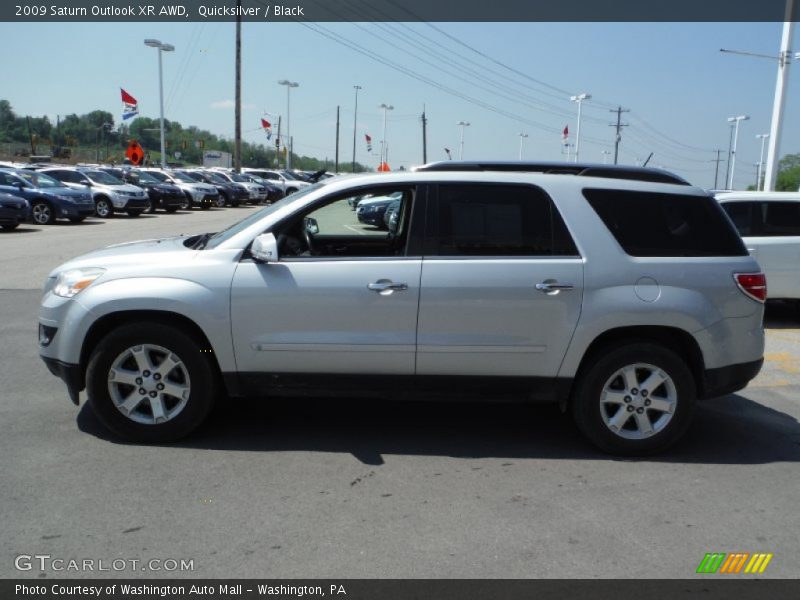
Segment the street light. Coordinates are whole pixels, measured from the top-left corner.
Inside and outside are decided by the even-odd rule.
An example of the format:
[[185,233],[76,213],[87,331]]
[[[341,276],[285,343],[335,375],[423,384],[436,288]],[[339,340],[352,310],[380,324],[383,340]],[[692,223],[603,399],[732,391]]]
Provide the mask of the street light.
[[728,189],[733,190],[733,185],[736,155],[736,151],[738,140],[739,125],[741,121],[748,120],[750,117],[746,115],[739,115],[741,116],[731,117],[727,119],[729,123],[734,123],[734,130],[735,128],[731,157],[731,167],[729,176]]
[[582,101],[591,99],[591,95],[586,93],[582,93],[570,97],[570,100],[578,103],[577,127],[575,149],[575,163],[579,161],[580,142],[581,120]]
[[161,162],[162,168],[166,168],[166,154],[165,143],[164,120],[163,87],[162,53],[174,51],[175,47],[173,45],[165,43],[155,39],[144,39],[144,45],[158,49],[159,81],[160,113],[160,140]]
[[519,155],[518,159],[521,161],[522,160],[523,142],[524,138],[529,138],[528,134],[521,132],[518,134],[520,138],[519,149]]
[[460,127],[460,143],[459,160],[463,160],[464,133],[465,126],[470,126],[470,122],[460,121],[456,125]]
[[353,140],[352,172],[355,173],[356,153],[357,117],[358,99],[358,91],[363,88],[358,85],[354,85],[355,93],[354,125]]
[[378,107],[383,109],[383,128],[381,146],[380,161],[379,168],[383,168],[386,156],[386,138],[387,116],[387,111],[395,109],[392,105],[388,105],[383,103]]
[[759,158],[757,174],[757,180],[756,191],[763,189],[761,181],[762,169],[764,157],[764,153],[765,143],[766,139],[769,138],[769,134],[759,134],[754,137],[761,140],[760,158]]
[[280,80],[277,84],[287,86],[287,137],[288,141],[286,163],[286,168],[287,170],[291,168],[291,156],[293,148],[293,142],[290,131],[290,92],[291,88],[299,87],[299,83],[286,80]]

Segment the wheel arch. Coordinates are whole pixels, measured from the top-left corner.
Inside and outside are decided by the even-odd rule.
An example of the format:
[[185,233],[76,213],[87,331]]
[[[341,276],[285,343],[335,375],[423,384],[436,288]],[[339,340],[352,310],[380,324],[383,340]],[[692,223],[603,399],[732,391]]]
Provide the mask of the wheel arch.
[[[705,385],[704,371],[705,365],[701,349],[691,334],[679,328],[666,326],[626,326],[608,330],[598,335],[588,346],[581,360],[573,381],[578,381],[592,361],[599,355],[611,348],[630,343],[653,343],[664,347],[674,352],[686,362],[694,380],[698,397],[702,397]],[[562,399],[562,408],[566,409],[566,404],[569,400],[571,393]]]
[[[103,338],[116,328],[124,325],[146,321],[179,328],[193,338],[200,347],[212,348],[210,341],[200,326],[187,316],[172,311],[152,310],[124,310],[106,314],[93,323],[85,335],[81,349],[80,360],[80,374],[81,390],[85,386],[87,366],[92,353]],[[221,382],[222,380],[221,369],[215,353],[211,352],[212,363]]]

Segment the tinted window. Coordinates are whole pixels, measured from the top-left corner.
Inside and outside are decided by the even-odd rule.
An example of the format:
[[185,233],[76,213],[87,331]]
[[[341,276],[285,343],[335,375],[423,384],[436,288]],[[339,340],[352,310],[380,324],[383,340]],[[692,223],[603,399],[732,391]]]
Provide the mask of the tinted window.
[[761,235],[766,236],[800,236],[800,202],[764,202],[759,205],[762,221],[762,228]]
[[748,202],[729,202],[721,205],[728,215],[741,236],[747,236],[754,235],[753,220],[753,209],[754,203]]
[[716,201],[711,196],[700,196],[600,189],[584,189],[584,196],[627,254],[640,257],[671,256],[742,256],[747,254],[741,239]]
[[437,227],[438,254],[445,256],[521,256],[578,255],[577,250],[559,214],[546,194],[537,188],[529,186],[489,185],[472,184],[468,185],[439,185],[438,207],[436,211]]

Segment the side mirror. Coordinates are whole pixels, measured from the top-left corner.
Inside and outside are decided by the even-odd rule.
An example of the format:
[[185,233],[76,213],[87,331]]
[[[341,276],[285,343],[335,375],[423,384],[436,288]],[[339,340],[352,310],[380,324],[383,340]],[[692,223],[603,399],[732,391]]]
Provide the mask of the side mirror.
[[277,261],[279,257],[277,241],[273,233],[264,233],[255,238],[251,244],[250,253],[257,262],[268,263]]
[[312,235],[315,235],[319,233],[319,229],[318,224],[315,218],[311,217],[304,217],[304,225],[306,232]]

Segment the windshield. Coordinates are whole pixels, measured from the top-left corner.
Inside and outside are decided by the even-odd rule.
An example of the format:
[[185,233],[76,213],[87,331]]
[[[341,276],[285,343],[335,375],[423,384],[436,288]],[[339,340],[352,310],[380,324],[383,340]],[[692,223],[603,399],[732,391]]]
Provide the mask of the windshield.
[[248,180],[244,177],[241,175],[234,173],[230,175],[231,179],[236,182],[247,182]]
[[223,184],[229,183],[225,180],[225,179],[218,174],[213,172],[207,172],[204,174],[206,178],[216,183]]
[[33,186],[40,188],[45,188],[66,187],[63,183],[47,175],[30,171],[18,171],[17,174]]
[[187,175],[183,173],[177,172],[175,172],[171,174],[175,179],[186,183],[197,183],[197,181],[196,181]]
[[142,171],[135,174],[137,178],[140,183],[152,183],[150,184],[160,183],[161,181],[153,176],[151,173]]
[[203,182],[206,180],[205,179],[202,174],[194,172],[181,172],[182,175],[185,175],[195,182]]
[[146,172],[143,171],[139,173],[142,174],[147,173],[158,181],[161,182],[171,182],[171,179],[167,174],[156,171],[152,171]]
[[283,174],[285,178],[295,181],[299,181],[299,178],[297,177],[293,174],[287,171],[283,171],[282,174]]
[[123,181],[106,172],[97,170],[93,170],[89,171],[82,171],[83,174],[89,178],[92,182],[107,185],[124,185]]
[[233,224],[227,228],[216,233],[210,238],[205,246],[206,249],[213,248],[224,242],[271,213],[277,211],[303,197],[318,190],[325,184],[319,183],[303,189],[288,196],[264,208]]

